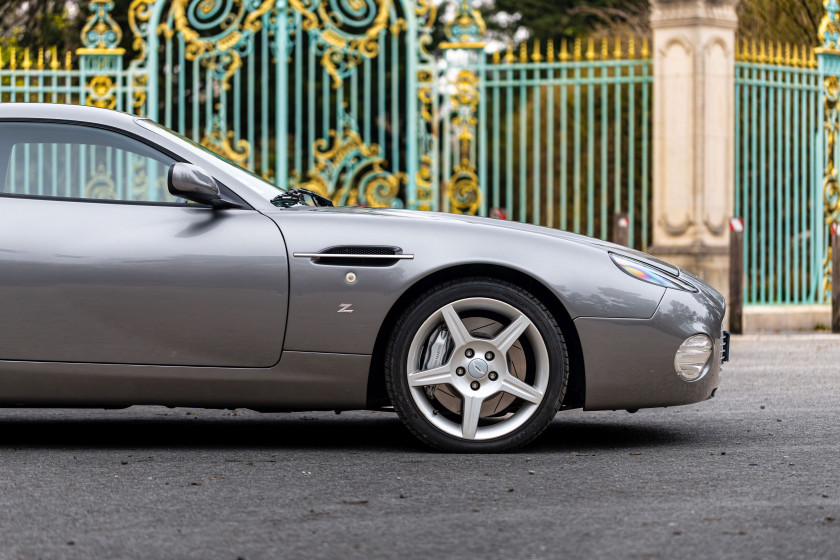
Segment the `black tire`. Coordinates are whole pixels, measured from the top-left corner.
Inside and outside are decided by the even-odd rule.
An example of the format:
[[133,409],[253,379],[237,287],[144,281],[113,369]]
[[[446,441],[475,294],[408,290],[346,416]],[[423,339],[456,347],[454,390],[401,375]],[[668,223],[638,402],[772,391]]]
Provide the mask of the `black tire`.
[[[412,433],[422,441],[435,448],[451,452],[468,453],[499,452],[508,451],[531,442],[543,432],[555,416],[560,407],[568,384],[569,372],[568,355],[563,335],[555,319],[546,307],[528,291],[509,282],[487,277],[473,277],[445,282],[426,291],[405,309],[397,321],[387,345],[384,360],[384,378],[390,399],[401,419]],[[408,379],[408,363],[409,349],[414,337],[425,321],[443,306],[467,298],[486,298],[498,300],[512,306],[525,315],[537,329],[548,351],[549,371],[548,384],[543,397],[536,410],[523,424],[505,435],[492,439],[470,440],[454,436],[431,423],[424,415],[411,395]]]

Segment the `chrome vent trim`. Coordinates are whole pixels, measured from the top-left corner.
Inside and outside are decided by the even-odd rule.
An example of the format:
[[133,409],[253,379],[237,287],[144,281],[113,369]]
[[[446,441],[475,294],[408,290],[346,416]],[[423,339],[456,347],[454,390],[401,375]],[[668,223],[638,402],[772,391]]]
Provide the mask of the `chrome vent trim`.
[[310,258],[314,264],[327,265],[370,267],[384,267],[391,266],[402,260],[414,260],[414,254],[404,254],[400,247],[376,246],[335,246],[316,252],[297,252],[292,255],[297,258]]
[[370,255],[348,254],[320,253],[294,253],[293,256],[297,258],[309,258],[316,259],[331,258],[354,259],[371,259],[394,260],[409,260],[414,259],[414,255],[397,254],[393,255]]

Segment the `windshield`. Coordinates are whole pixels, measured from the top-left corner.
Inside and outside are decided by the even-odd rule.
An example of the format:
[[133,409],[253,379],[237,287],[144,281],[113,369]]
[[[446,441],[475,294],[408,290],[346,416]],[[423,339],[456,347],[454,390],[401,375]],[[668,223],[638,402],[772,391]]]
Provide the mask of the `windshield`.
[[136,122],[148,130],[156,133],[186,147],[199,149],[202,153],[210,155],[226,164],[224,171],[228,173],[235,179],[243,183],[270,201],[285,191],[249,170],[244,168],[211,150],[188,138],[149,119],[136,119]]

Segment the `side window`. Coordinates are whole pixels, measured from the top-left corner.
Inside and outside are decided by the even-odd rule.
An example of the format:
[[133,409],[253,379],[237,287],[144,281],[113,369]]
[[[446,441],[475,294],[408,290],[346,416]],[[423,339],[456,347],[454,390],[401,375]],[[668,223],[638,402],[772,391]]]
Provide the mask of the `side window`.
[[106,199],[119,201],[172,203],[178,201],[167,191],[167,173],[175,160],[134,139],[109,131],[80,125],[31,123],[0,123],[0,138],[4,139],[6,145],[3,151],[8,155],[3,192],[16,195],[62,197],[82,199]]

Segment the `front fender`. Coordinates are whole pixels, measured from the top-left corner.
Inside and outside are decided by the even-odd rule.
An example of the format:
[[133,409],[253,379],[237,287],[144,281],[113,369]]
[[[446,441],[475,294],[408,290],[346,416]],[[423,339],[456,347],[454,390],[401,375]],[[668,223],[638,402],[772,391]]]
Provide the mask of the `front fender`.
[[[285,350],[370,354],[383,321],[400,296],[430,274],[459,265],[490,264],[518,270],[546,286],[563,304],[571,317],[649,318],[654,312],[664,292],[663,288],[640,282],[617,269],[604,249],[533,232],[503,227],[504,222],[485,220],[478,223],[446,219],[445,215],[418,213],[418,219],[384,213],[363,214],[344,212],[339,209],[301,209],[268,214],[281,228],[290,256],[290,300]],[[309,258],[295,258],[293,253],[315,253],[335,245],[396,246],[415,257],[387,267],[368,267],[316,264]],[[348,271],[356,275],[355,284],[345,281]]]

